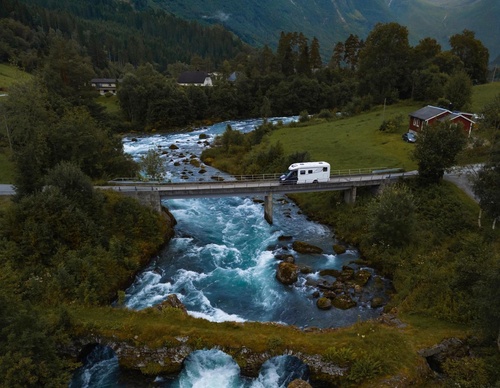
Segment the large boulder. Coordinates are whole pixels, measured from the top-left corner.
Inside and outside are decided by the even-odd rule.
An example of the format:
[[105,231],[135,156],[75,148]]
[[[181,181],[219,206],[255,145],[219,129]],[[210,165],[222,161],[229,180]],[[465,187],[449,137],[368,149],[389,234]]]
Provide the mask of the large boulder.
[[312,388],[312,386],[307,382],[303,380],[299,379],[294,379],[296,380],[291,381],[287,387],[288,388]]
[[443,364],[450,358],[460,358],[469,356],[470,352],[469,346],[462,340],[457,338],[448,338],[430,348],[420,350],[418,353],[426,359],[431,369],[439,373],[443,373]]
[[324,297],[320,297],[317,301],[316,303],[318,308],[324,310],[326,310],[331,309],[332,305],[332,301],[328,298]]
[[286,285],[290,285],[296,282],[298,278],[299,268],[298,266],[292,263],[284,262],[280,262],[276,274],[276,278],[282,283]]
[[302,241],[294,241],[292,245],[293,248],[296,252],[306,254],[319,254],[323,253],[323,250],[319,247],[313,245]]
[[169,294],[166,300],[157,305],[156,308],[157,309],[161,311],[167,308],[174,308],[179,309],[185,313],[186,315],[187,313],[186,307],[183,304],[178,298],[176,294]]
[[359,285],[362,286],[366,285],[366,284],[371,277],[371,273],[367,270],[363,269],[356,272],[353,277],[354,282]]
[[349,295],[345,294],[341,294],[336,297],[332,302],[333,306],[340,309],[346,310],[356,306],[357,304]]
[[331,276],[336,278],[340,276],[341,272],[339,270],[335,269],[324,269],[319,272],[320,277],[321,276]]
[[334,252],[338,255],[346,252],[346,248],[342,245],[338,244],[334,244],[333,247]]
[[343,281],[349,280],[353,279],[355,271],[354,269],[348,266],[343,266],[340,274],[337,278],[338,280]]

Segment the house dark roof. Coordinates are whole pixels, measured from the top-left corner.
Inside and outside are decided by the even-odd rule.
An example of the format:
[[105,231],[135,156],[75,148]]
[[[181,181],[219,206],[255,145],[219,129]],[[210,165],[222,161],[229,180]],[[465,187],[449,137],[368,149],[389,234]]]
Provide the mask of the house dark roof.
[[446,109],[433,106],[429,105],[414,112],[410,113],[410,116],[426,121],[431,119],[444,113],[452,114],[450,113],[453,113]]
[[452,121],[459,117],[460,117],[472,123],[476,123],[474,121],[465,115],[460,113],[451,113],[449,114],[439,118],[438,120],[441,121]]
[[426,121],[432,120],[434,118],[440,116],[438,120],[443,121],[449,120],[452,121],[458,117],[461,117],[473,123],[475,122],[469,118],[469,114],[461,112],[453,112],[449,110],[442,108],[429,105],[425,107],[418,110],[414,112],[410,113],[410,116]]
[[209,73],[202,71],[188,71],[181,73],[180,76],[179,75],[177,82],[181,84],[202,84],[204,83],[206,78],[209,77]]
[[117,79],[115,78],[95,78],[91,80],[91,83],[116,83],[117,81]]

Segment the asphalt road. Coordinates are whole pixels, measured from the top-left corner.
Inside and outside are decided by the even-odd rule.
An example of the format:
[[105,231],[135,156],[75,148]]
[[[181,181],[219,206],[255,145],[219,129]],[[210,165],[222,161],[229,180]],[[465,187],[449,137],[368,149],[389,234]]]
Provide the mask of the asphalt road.
[[474,195],[472,188],[472,184],[471,180],[479,169],[481,168],[482,164],[476,164],[463,167],[455,167],[449,172],[444,174],[444,179],[453,183],[463,190],[465,193],[477,202],[480,200]]
[[14,186],[13,185],[5,184],[0,184],[0,195],[4,195],[6,196],[15,194]]

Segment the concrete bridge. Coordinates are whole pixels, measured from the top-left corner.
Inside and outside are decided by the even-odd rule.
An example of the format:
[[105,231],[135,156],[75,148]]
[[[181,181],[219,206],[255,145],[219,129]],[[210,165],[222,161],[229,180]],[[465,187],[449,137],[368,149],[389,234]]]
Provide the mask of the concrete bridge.
[[161,210],[161,200],[179,198],[185,199],[191,198],[250,196],[264,196],[264,217],[271,225],[273,221],[273,194],[282,194],[327,191],[343,191],[345,203],[354,203],[356,198],[356,191],[358,187],[372,186],[376,188],[399,180],[417,175],[417,171],[405,172],[400,172],[400,168],[399,169],[375,170],[369,173],[361,173],[346,175],[331,176],[329,182],[296,184],[280,184],[278,175],[264,176],[257,175],[237,177],[230,181],[172,183],[164,184],[155,184],[140,182],[123,181],[119,182],[115,181],[113,185],[100,187],[104,189],[112,189],[137,198],[141,202],[159,211]]

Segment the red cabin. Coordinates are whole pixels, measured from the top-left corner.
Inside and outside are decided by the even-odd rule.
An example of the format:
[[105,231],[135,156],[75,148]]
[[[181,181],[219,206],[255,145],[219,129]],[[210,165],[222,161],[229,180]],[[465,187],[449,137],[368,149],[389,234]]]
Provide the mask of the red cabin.
[[442,108],[429,105],[409,114],[409,131],[418,132],[422,129],[424,125],[431,125],[437,121],[449,121],[453,123],[462,123],[465,131],[470,135],[470,133],[475,123],[472,119],[473,115],[472,113],[459,112],[455,112]]

